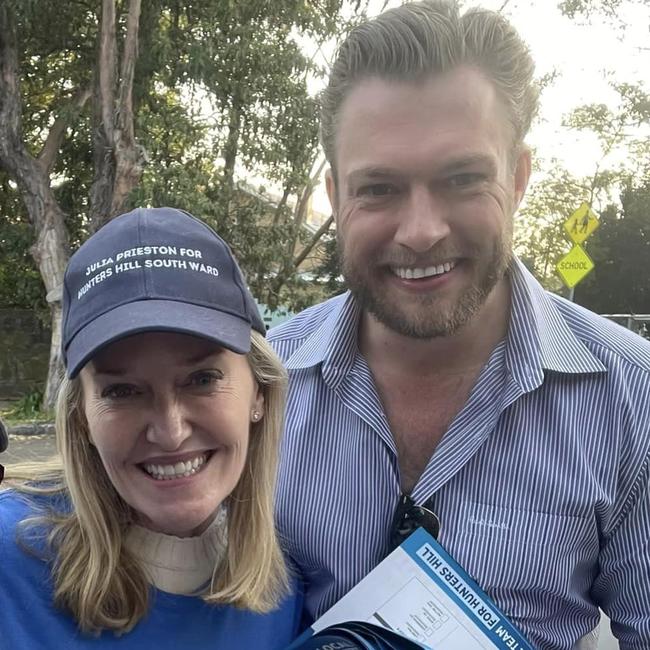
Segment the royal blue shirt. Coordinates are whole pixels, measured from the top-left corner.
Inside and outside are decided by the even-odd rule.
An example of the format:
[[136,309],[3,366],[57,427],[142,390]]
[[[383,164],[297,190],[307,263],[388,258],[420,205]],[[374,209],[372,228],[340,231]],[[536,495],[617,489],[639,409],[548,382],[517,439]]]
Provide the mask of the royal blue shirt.
[[30,505],[10,491],[0,492],[0,648],[9,650],[94,649],[140,650],[147,647],[162,650],[278,650],[285,648],[298,633],[301,615],[301,598],[295,594],[287,597],[275,611],[262,615],[228,606],[209,605],[199,598],[172,594],[153,589],[150,612],[128,633],[117,638],[113,632],[103,632],[99,638],[80,634],[74,619],[67,613],[54,608],[51,576],[48,564],[23,550],[16,542],[16,524],[31,513]]
[[[493,351],[466,403],[447,429],[411,494],[418,504],[431,498],[442,525],[439,540],[533,644],[540,649],[569,649],[599,625],[599,606],[608,614],[622,649],[650,649],[650,342],[558,296],[546,292],[517,260],[510,270],[512,298],[508,335]],[[360,311],[351,294],[344,294],[303,312],[271,332],[269,339],[289,369],[290,385],[277,500],[277,519],[282,539],[307,580],[306,607],[317,618],[371,570],[386,554],[390,524],[401,493],[397,450],[370,371],[356,344]]]

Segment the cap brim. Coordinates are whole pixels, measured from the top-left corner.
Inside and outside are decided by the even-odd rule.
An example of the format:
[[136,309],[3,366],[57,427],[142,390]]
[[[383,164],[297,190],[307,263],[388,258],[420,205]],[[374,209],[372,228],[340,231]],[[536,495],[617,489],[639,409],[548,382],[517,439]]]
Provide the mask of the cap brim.
[[151,331],[174,332],[191,335],[210,340],[237,353],[244,354],[250,351],[251,325],[246,320],[228,313],[192,304],[168,300],[143,300],[121,305],[100,316],[81,329],[71,340],[66,350],[66,364],[68,377],[74,378],[87,362],[100,350],[111,343],[131,335]]

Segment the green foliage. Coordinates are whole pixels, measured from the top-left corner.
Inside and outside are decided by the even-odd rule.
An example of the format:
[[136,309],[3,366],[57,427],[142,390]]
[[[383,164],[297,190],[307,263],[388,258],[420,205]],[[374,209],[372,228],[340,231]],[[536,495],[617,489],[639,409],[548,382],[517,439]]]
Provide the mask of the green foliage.
[[39,390],[36,390],[23,396],[2,412],[3,419],[11,423],[18,423],[28,421],[48,421],[52,419],[52,414],[41,410],[43,398],[43,393]]
[[[596,213],[608,215],[617,208],[610,206],[624,187],[623,196],[628,196],[632,187],[639,187],[638,180],[650,175],[650,139],[646,138],[650,124],[650,98],[641,85],[612,83],[619,96],[618,105],[613,107],[602,104],[593,104],[576,107],[564,120],[564,126],[571,129],[590,132],[596,136],[601,152],[600,157],[594,160],[594,173],[588,178],[576,178],[554,160],[545,168],[543,178],[531,186],[521,210],[516,229],[516,249],[521,258],[547,288],[558,293],[568,293],[555,272],[555,265],[571,246],[564,232],[563,223],[582,202],[589,204]],[[606,258],[617,248],[606,233],[617,220],[606,216],[605,223],[586,244],[589,254],[599,260],[600,276],[604,272],[606,259],[610,266],[617,258]],[[622,284],[618,289],[620,297],[629,295]],[[623,242],[625,229],[619,227],[617,231]],[[593,281],[594,273],[579,288]],[[619,282],[623,282],[623,276],[613,276]]]
[[515,234],[515,249],[522,260],[546,288],[559,293],[563,292],[562,284],[555,271],[555,264],[568,250],[567,240],[562,225],[582,201],[589,200],[589,188],[584,182],[574,177],[556,161],[552,161],[552,165],[543,178],[530,187],[516,221]]
[[[198,1],[157,0],[143,4],[139,31],[140,43],[134,83],[135,136],[149,159],[140,184],[129,198],[130,205],[169,205],[182,208],[211,222],[235,249],[258,298],[271,306],[282,303],[292,308],[322,298],[322,286],[313,283],[313,298],[309,300],[310,284],[301,280],[291,265],[294,255],[309,239],[293,209],[308,179],[318,149],[318,105],[307,89],[308,79],[324,73],[304,53],[298,39],[311,38],[315,46],[331,39],[344,24],[341,15],[343,0],[300,1],[296,0]],[[99,0],[87,3],[52,3],[45,0],[9,0],[15,13],[21,77],[24,138],[34,156],[39,152],[56,117],[64,115],[78,90],[92,87],[96,79]],[[52,184],[65,217],[72,251],[89,235],[87,219],[96,155],[91,146],[95,106],[91,101],[68,128],[53,169]],[[10,252],[0,252],[0,303],[44,307],[43,289],[28,250],[33,241],[24,210],[13,189],[0,199],[0,241],[10,243]],[[252,201],[242,180],[252,175],[273,187],[273,194],[256,191]],[[118,3],[118,37],[124,34],[127,3]],[[282,275],[282,283],[270,281]]]
[[575,301],[599,313],[650,313],[650,274],[648,270],[650,258],[650,179],[643,184],[638,186],[630,185],[623,192],[621,198],[621,208],[611,205],[601,216],[601,225],[589,239],[589,253],[595,263],[595,268],[585,280],[576,287]]
[[[563,0],[557,4],[562,13],[572,19],[576,19],[582,17],[588,18],[595,14],[602,14],[610,19],[617,20],[620,7],[627,0]],[[650,5],[650,0],[632,0],[639,4]]]
[[[598,163],[591,185],[591,201],[602,191],[616,185],[622,186],[630,175],[639,176],[650,164],[650,140],[647,135],[650,125],[650,96],[641,85],[635,84],[611,82],[611,86],[619,96],[618,106],[611,108],[603,104],[591,104],[578,107],[565,117],[563,126],[581,131],[590,131],[596,135],[601,148],[601,159]],[[634,150],[635,156],[628,156],[623,164],[612,165],[610,161],[615,155]]]
[[334,236],[327,239],[324,244],[324,249],[322,257],[320,261],[316,266],[315,273],[320,279],[324,292],[329,296],[337,295],[343,292],[346,288],[341,274],[341,267],[336,238]]
[[17,191],[8,180],[5,174],[0,171],[0,220],[0,306],[34,309],[44,314],[48,312],[44,297],[43,287],[39,272],[29,252],[29,248],[33,240],[33,232],[26,215],[25,210]]

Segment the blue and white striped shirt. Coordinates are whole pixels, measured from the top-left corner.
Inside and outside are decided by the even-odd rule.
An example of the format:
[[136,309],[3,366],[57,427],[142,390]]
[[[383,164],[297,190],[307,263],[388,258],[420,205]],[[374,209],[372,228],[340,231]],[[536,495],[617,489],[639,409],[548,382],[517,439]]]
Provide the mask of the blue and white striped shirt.
[[[609,616],[622,648],[650,649],[650,344],[634,334],[578,306],[546,292],[517,261],[511,269],[512,305],[507,339],[496,347],[462,410],[451,423],[411,494],[417,504],[431,498],[442,525],[439,540],[537,648],[569,649],[599,624],[599,605]],[[390,524],[401,493],[396,448],[368,367],[357,348],[358,306],[348,293],[311,308],[271,332],[269,338],[289,370],[290,386],[278,490],[277,513],[279,529],[288,552],[301,568],[308,584],[307,606],[312,616],[320,615],[370,571],[386,554]]]

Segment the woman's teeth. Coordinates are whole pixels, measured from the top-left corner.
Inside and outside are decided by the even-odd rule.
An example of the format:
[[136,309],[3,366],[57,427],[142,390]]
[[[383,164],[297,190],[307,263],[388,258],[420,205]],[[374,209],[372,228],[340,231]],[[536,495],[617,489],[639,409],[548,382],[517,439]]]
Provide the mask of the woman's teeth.
[[164,464],[166,465],[146,463],[142,465],[143,469],[154,478],[158,480],[169,480],[184,477],[188,477],[198,472],[205,463],[207,459],[207,455],[203,454],[191,460],[185,461],[180,461],[174,464]]

